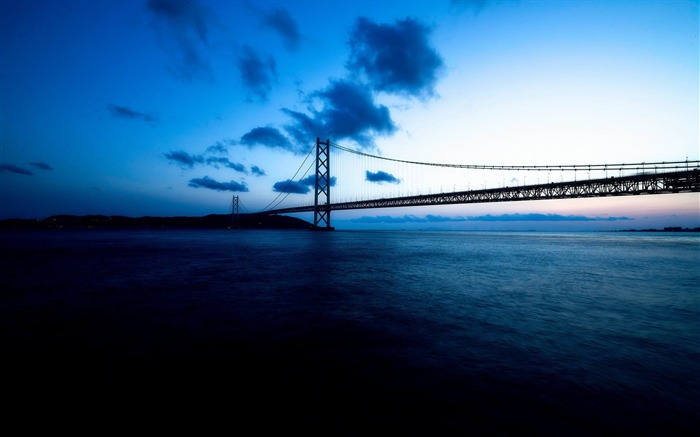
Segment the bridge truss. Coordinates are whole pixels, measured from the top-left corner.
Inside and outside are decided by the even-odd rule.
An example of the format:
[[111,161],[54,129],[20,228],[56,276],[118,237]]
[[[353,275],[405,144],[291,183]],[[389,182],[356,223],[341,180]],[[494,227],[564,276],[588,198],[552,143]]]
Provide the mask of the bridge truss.
[[[700,160],[622,164],[595,164],[585,165],[527,166],[463,165],[416,162],[371,155],[316,138],[316,147],[314,204],[265,210],[258,213],[267,215],[306,212],[314,212],[313,230],[332,230],[330,217],[333,210],[345,210],[459,204],[601,197],[645,195],[700,192]],[[577,172],[597,172],[606,176],[578,180],[517,185],[492,188],[445,191],[435,194],[385,195],[363,200],[331,202],[330,190],[335,177],[331,177],[330,159],[331,149],[347,152],[366,158],[385,162],[389,161],[403,165],[425,166],[447,170],[452,169],[485,171],[550,172],[572,172],[575,176]],[[608,176],[609,172],[619,172],[619,176]]]
[[[344,210],[436,205],[480,203],[514,201],[622,196],[700,192],[700,168],[690,170],[660,173],[647,173],[630,176],[530,185],[526,186],[510,187],[432,194],[338,203],[328,205],[328,210]],[[315,211],[315,205],[270,210],[266,214],[278,214]]]

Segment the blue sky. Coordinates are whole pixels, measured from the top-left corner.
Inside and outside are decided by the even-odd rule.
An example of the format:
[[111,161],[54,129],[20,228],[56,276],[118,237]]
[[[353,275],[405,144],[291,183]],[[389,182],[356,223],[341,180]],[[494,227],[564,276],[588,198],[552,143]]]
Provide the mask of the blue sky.
[[[538,165],[621,163],[700,159],[698,1],[368,1],[0,0],[0,218],[43,218],[54,214],[157,215],[198,215],[229,213],[232,195],[238,195],[244,212],[258,211],[289,191],[280,207],[311,203],[314,195],[301,185],[290,185],[317,136],[356,150],[404,160],[461,164]],[[700,194],[670,195],[333,212],[333,224],[340,228],[544,229],[561,230],[700,226]],[[444,175],[418,176],[407,170],[367,163],[343,164],[339,157],[332,200],[390,193],[402,194],[472,187],[533,183],[545,174],[451,176],[465,187]],[[341,171],[353,168],[360,177],[351,182]],[[570,175],[547,174],[555,181]]]

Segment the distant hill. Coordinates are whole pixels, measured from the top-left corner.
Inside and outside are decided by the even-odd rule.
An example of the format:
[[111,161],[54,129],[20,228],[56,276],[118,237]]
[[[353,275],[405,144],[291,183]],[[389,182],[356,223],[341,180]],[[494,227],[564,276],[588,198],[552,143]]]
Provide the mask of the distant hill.
[[212,215],[190,217],[186,216],[167,217],[147,216],[137,218],[122,216],[88,215],[83,216],[67,215],[57,215],[38,220],[26,219],[10,219],[0,220],[0,229],[40,229],[73,228],[179,228],[242,229],[309,229],[312,225],[308,222],[297,218],[278,215],[268,215],[240,214],[235,222],[230,214],[210,214]]

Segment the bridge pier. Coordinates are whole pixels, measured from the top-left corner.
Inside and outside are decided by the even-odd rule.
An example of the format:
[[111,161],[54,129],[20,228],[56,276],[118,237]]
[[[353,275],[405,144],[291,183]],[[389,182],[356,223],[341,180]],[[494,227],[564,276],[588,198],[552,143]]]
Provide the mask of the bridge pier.
[[314,209],[314,221],[313,226],[309,229],[314,230],[330,231],[335,229],[331,225],[330,190],[330,142],[328,138],[324,143],[317,136],[316,145],[316,163]]

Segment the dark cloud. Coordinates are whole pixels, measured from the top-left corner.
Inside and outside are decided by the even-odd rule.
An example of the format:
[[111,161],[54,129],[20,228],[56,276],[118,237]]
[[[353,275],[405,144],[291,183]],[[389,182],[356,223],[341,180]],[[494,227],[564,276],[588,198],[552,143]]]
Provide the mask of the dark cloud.
[[166,159],[173,161],[182,166],[192,168],[195,164],[199,164],[204,163],[204,157],[200,155],[190,155],[189,153],[182,151],[173,151],[165,154]]
[[266,174],[264,171],[257,166],[252,166],[251,169],[251,173],[255,176],[265,176]]
[[310,192],[310,187],[300,182],[296,182],[289,179],[288,180],[277,182],[273,185],[273,191],[278,192],[284,193],[299,194],[306,194]]
[[17,174],[26,175],[31,175],[35,174],[30,171],[12,164],[0,164],[0,172],[9,172]]
[[50,171],[54,169],[48,164],[43,162],[32,162],[31,165],[40,169]]
[[264,13],[262,20],[262,24],[274,30],[282,37],[287,48],[294,50],[298,49],[301,41],[301,36],[299,32],[297,24],[291,15],[286,9],[274,8]]
[[474,216],[470,217],[454,216],[427,215],[423,217],[419,217],[414,215],[395,216],[364,216],[350,221],[362,223],[425,223],[458,222],[476,221],[485,222],[577,222],[632,220],[627,217],[592,217],[568,215],[529,213],[531,214],[514,214],[492,215]]
[[366,171],[366,180],[371,182],[382,183],[386,182],[388,183],[399,184],[400,180],[394,176],[390,174],[383,171],[378,171],[374,173],[370,172],[371,171]]
[[292,146],[292,150],[296,153],[301,154],[308,152],[308,149],[304,150],[304,145],[308,144],[317,137],[328,135],[322,135],[323,129],[321,122],[303,113],[285,108],[281,110],[292,118],[293,122],[285,127],[285,131],[293,138],[297,146],[296,147]]
[[119,118],[132,119],[139,119],[151,123],[157,121],[157,117],[153,115],[140,112],[131,109],[127,107],[123,106],[116,105],[109,103],[108,108],[112,115]]
[[[315,185],[315,175],[310,175],[300,181],[303,184],[310,187],[314,187]],[[332,176],[330,179],[330,186],[332,187],[336,185],[337,179],[337,178]],[[322,185],[323,183],[325,181],[322,181]]]
[[223,157],[208,157],[205,162],[209,165],[219,168],[219,165],[223,165],[224,167],[232,169],[238,172],[247,174],[248,173],[246,168],[243,164],[231,162],[229,158]]
[[249,191],[247,186],[243,183],[239,183],[234,181],[226,182],[220,182],[206,176],[202,178],[194,178],[189,181],[188,186],[196,188],[205,188],[220,191],[245,192]]
[[169,55],[171,59],[170,71],[177,77],[184,80],[191,80],[196,77],[211,79],[212,75],[208,62],[204,59],[203,52],[206,48],[211,14],[199,3],[193,0],[149,0],[146,5],[149,10],[157,20],[157,24],[165,26],[160,28],[171,44]]
[[[297,194],[306,194],[312,191],[312,190],[315,185],[315,175],[310,175],[299,181],[287,180],[275,183],[273,186],[273,191],[277,192]],[[335,186],[337,181],[336,177],[331,177],[330,182],[331,187]]]
[[274,149],[281,149],[291,151],[295,153],[304,153],[301,151],[297,150],[294,146],[278,129],[270,127],[259,127],[253,129],[241,137],[240,143],[250,147],[258,145]]
[[237,63],[242,81],[247,88],[250,94],[257,100],[263,102],[267,101],[268,96],[272,88],[272,84],[277,80],[276,66],[274,60],[271,58],[264,60],[254,52],[251,47],[243,46],[238,58]]
[[317,137],[340,139],[350,139],[354,141],[362,148],[369,149],[374,148],[373,137],[377,135],[388,135],[393,133],[396,129],[386,106],[376,104],[370,90],[359,84],[345,80],[335,80],[326,89],[313,93],[312,98],[319,99],[323,106],[320,110],[310,109],[312,116],[286,109],[282,110],[294,119],[294,124],[287,126],[287,132],[300,144],[306,144]]
[[353,74],[364,75],[375,90],[409,96],[426,97],[433,95],[437,77],[444,65],[440,55],[430,46],[428,38],[432,30],[412,18],[397,21],[394,25],[376,24],[366,18],[358,18],[352,31],[349,42],[351,50],[351,54],[346,66]]

